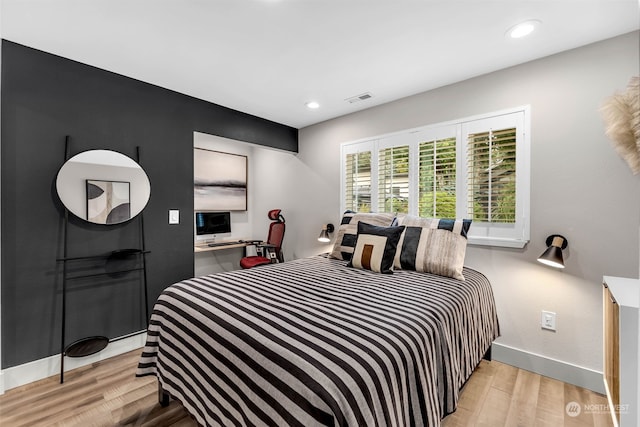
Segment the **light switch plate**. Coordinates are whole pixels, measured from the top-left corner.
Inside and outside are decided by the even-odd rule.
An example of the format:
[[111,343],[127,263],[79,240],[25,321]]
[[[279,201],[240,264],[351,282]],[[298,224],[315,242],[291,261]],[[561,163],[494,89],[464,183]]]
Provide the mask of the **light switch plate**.
[[169,224],[179,224],[179,210],[169,210]]
[[554,312],[546,311],[542,311],[541,316],[541,326],[544,330],[545,329],[553,331],[556,331],[556,313]]

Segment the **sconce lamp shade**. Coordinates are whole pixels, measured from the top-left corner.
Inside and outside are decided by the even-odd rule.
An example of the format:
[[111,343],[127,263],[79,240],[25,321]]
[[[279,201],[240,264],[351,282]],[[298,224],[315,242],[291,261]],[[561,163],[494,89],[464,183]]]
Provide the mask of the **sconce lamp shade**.
[[544,264],[557,268],[564,268],[563,254],[561,250],[566,249],[568,244],[567,240],[563,236],[559,235],[552,235],[547,238],[546,243],[548,247],[544,252],[538,259],[538,261]]
[[324,225],[318,238],[319,243],[320,242],[327,243],[331,241],[329,234],[333,232],[334,230],[334,225],[329,223],[329,224]]

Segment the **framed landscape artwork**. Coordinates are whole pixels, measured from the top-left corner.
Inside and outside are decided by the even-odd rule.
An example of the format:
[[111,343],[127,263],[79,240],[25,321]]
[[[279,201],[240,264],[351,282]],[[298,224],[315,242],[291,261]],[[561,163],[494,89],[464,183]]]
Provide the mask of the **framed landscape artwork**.
[[194,211],[247,211],[247,156],[202,149],[194,147]]

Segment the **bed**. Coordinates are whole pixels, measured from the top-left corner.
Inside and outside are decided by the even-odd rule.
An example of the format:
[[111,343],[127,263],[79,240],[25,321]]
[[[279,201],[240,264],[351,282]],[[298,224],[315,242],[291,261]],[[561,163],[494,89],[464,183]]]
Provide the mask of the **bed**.
[[180,401],[199,424],[210,426],[264,425],[283,426],[439,426],[442,418],[456,409],[459,391],[500,333],[492,290],[488,278],[474,270],[464,267],[464,281],[423,272],[401,270],[386,274],[348,267],[344,261],[320,255],[284,263],[184,280],[167,288],[157,300],[151,317],[147,340],[136,375],[156,375],[162,393]]

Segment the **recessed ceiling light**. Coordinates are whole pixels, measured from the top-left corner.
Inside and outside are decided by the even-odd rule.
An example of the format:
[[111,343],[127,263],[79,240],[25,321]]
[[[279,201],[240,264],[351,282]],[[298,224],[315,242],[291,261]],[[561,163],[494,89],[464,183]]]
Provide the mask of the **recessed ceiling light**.
[[305,104],[309,109],[317,109],[321,106],[320,105],[318,102],[314,101],[310,101]]
[[508,29],[506,33],[509,37],[515,39],[524,37],[533,33],[542,22],[538,20],[529,20],[518,24]]

